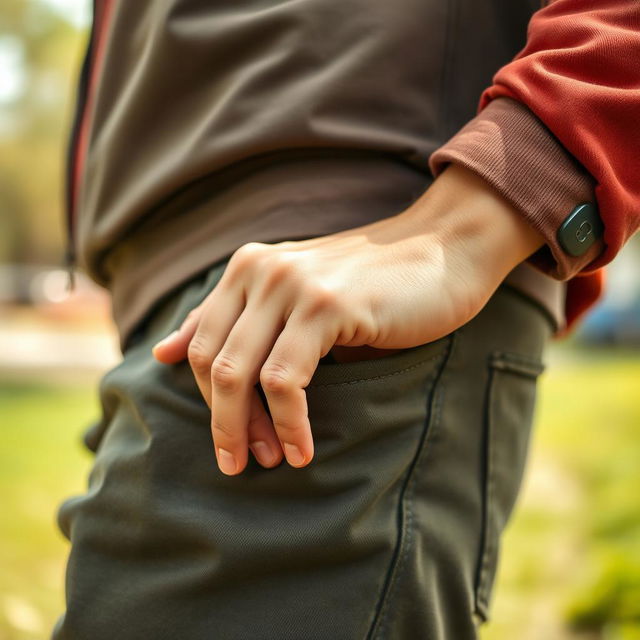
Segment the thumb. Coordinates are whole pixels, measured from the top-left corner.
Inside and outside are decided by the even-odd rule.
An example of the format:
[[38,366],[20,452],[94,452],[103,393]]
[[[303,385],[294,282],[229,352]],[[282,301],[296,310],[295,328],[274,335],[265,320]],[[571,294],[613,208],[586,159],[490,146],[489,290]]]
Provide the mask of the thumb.
[[201,310],[201,305],[192,309],[178,330],[174,331],[158,342],[152,348],[152,353],[156,360],[166,364],[171,364],[176,363],[186,358],[189,344],[195,332],[200,320]]

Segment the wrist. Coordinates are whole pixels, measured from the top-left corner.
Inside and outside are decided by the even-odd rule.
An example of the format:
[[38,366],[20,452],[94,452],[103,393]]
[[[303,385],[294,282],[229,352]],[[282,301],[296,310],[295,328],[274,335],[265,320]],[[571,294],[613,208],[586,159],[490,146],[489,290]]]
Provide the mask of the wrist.
[[438,177],[427,191],[403,213],[412,218],[424,231],[425,240],[433,241],[434,237],[447,252],[456,252],[472,261],[475,266],[480,265],[490,279],[499,282],[518,264],[523,261],[545,244],[544,238],[524,217],[521,212],[480,176],[460,165],[450,164]]

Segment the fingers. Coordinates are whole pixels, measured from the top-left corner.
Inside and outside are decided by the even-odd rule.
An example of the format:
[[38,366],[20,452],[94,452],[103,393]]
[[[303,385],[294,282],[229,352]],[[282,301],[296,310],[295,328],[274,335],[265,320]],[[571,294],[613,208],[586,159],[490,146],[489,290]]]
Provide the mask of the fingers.
[[[268,305],[250,301],[236,321],[221,349],[217,353],[210,366],[211,400],[211,429],[219,466],[223,473],[234,476],[246,467],[248,450],[248,428],[255,385],[259,378],[260,367],[267,357],[282,326],[281,306],[276,304]],[[210,325],[211,317],[205,314],[197,331],[206,335],[215,329]]]
[[[252,444],[261,441],[280,457],[283,450],[290,466],[303,467],[313,459],[314,450],[306,399],[305,388],[313,375],[323,350],[322,327],[327,325],[317,320],[312,324],[303,321],[299,313],[292,314],[283,329],[280,304],[268,305],[250,301],[238,319],[211,365],[212,409],[211,429],[219,467],[226,475],[236,475],[246,467],[249,443],[257,458],[260,454],[260,445]],[[272,418],[266,415],[254,385],[259,380],[262,386]],[[207,319],[204,315],[198,331],[206,331]]]
[[251,408],[248,427],[248,436],[249,446],[256,460],[263,466],[269,468],[281,463],[283,457],[280,443],[276,435],[270,418],[263,405],[258,391],[254,385],[251,403]]
[[[179,330],[153,347],[154,356],[163,363],[174,363],[187,357],[199,389],[211,411],[211,430],[217,462],[221,471],[229,476],[241,473],[247,465],[249,449],[262,466],[270,467],[281,463],[283,450],[289,464],[295,467],[303,467],[312,460],[314,453],[305,389],[312,377],[322,354],[326,353],[337,337],[337,316],[334,305],[327,305],[325,300],[302,307],[291,304],[291,287],[280,286],[246,298],[244,288],[237,286],[221,287],[219,283],[202,304],[191,312]],[[256,385],[260,381],[268,406],[268,413],[262,403]]]
[[172,364],[184,360],[187,356],[187,352],[189,344],[197,328],[202,311],[202,304],[190,311],[186,318],[183,322],[179,329],[173,332],[154,345],[152,349],[153,356],[159,361],[166,364]]
[[304,389],[311,379],[321,356],[336,339],[328,333],[328,323],[317,318],[311,323],[298,311],[294,311],[289,318],[284,329],[277,339],[270,354],[261,369],[260,380],[268,402],[273,424],[288,462],[295,467],[306,466],[313,459],[314,449],[311,428],[308,416],[308,406]]
[[[212,363],[224,345],[226,338],[242,312],[244,301],[243,296],[233,291],[222,293],[215,289],[203,303],[200,321],[187,347],[187,356],[198,387],[207,405],[211,408],[212,392]],[[219,299],[220,294],[225,297]]]

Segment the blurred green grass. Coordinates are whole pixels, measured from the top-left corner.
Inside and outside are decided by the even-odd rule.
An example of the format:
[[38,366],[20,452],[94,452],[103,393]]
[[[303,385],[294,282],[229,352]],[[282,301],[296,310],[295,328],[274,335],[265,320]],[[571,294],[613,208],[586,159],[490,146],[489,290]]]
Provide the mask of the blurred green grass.
[[640,354],[600,351],[572,353],[560,347],[549,369],[541,378],[531,456],[523,488],[514,515],[505,532],[491,622],[483,629],[482,640],[600,638],[604,640],[639,640],[640,633]]
[[[576,358],[561,349],[541,379],[531,456],[515,514],[505,534],[490,622],[482,629],[481,640],[572,640],[576,639],[639,640],[640,628],[640,354],[590,354]],[[64,567],[69,546],[55,526],[55,513],[62,499],[84,491],[91,461],[80,440],[82,432],[98,414],[96,384],[71,386],[30,382],[0,382],[0,497],[3,507],[0,531],[0,640],[29,640],[46,637],[63,608]]]
[[0,382],[0,499],[3,514],[0,524],[0,640],[23,640],[48,637],[54,621],[63,609],[63,576],[68,544],[56,527],[55,519],[58,503],[67,496],[85,490],[85,477],[92,460],[80,445],[81,427],[97,414],[97,395],[92,387],[33,383],[16,383]]

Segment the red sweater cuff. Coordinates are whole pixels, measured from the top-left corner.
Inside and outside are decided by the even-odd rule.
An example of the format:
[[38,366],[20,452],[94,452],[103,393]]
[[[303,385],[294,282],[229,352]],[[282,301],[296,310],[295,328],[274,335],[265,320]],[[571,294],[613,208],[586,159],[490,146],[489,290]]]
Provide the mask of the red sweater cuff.
[[456,162],[479,174],[520,211],[532,226],[547,240],[545,245],[528,258],[528,263],[557,280],[567,280],[579,273],[589,271],[589,264],[602,254],[605,247],[602,238],[598,239],[582,256],[574,257],[564,251],[557,238],[558,230],[569,214],[578,204],[586,202],[595,203],[595,181],[535,115],[524,105],[509,98],[497,98],[490,102],[485,108],[446,143],[431,154],[428,165],[436,178],[450,162]]

